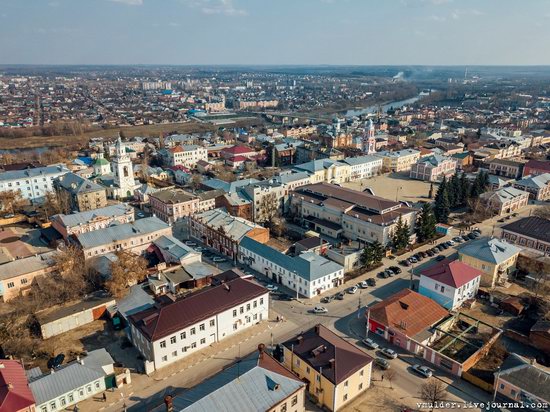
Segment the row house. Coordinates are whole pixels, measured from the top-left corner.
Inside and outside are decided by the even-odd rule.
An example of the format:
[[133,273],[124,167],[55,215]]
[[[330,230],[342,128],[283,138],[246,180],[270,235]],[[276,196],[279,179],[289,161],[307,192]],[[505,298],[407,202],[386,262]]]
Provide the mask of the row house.
[[455,159],[435,154],[423,158],[413,165],[410,172],[410,178],[424,181],[433,182],[441,181],[444,177],[448,178],[456,172],[457,161]]
[[39,203],[43,201],[46,193],[54,191],[54,180],[65,174],[71,172],[63,164],[41,167],[29,169],[9,171],[0,173],[0,192],[9,191],[19,192],[22,198],[30,201]]
[[513,183],[513,187],[519,190],[521,190],[529,193],[530,198],[540,201],[545,201],[550,199],[550,173],[547,173],[534,176],[526,176],[517,182]]
[[177,145],[172,148],[159,150],[159,154],[163,160],[163,164],[169,167],[182,166],[191,169],[195,167],[199,161],[208,161],[208,153],[207,148],[197,145]]
[[190,236],[195,239],[216,250],[233,260],[237,260],[239,244],[246,235],[261,243],[266,243],[269,239],[269,230],[264,227],[242,218],[233,216],[222,209],[214,209],[190,216],[189,223]]
[[293,169],[299,172],[305,172],[309,174],[311,183],[320,183],[322,182],[337,183],[349,182],[351,178],[351,168],[349,164],[333,160],[325,159],[320,159],[297,165]]
[[66,241],[70,235],[83,233],[106,228],[114,224],[121,224],[133,222],[135,219],[134,208],[124,203],[120,203],[113,205],[88,211],[69,214],[58,214],[51,217],[50,220],[54,229],[62,235]]
[[550,161],[529,160],[524,166],[523,173],[524,177],[529,175],[531,176],[535,176],[547,173],[550,173]]
[[313,252],[306,252],[296,256],[289,256],[249,237],[244,237],[241,241],[239,247],[239,262],[263,274],[274,282],[283,285],[296,292],[296,296],[300,295],[310,298],[328,291],[342,284],[344,279],[344,270],[342,266]]
[[500,216],[501,215],[517,211],[528,205],[529,197],[529,193],[512,187],[505,187],[491,192],[487,192],[480,195],[480,200],[485,204],[487,208],[495,214]]
[[358,180],[372,178],[370,177],[376,176],[382,172],[383,163],[383,159],[379,157],[371,155],[365,155],[367,156],[352,157],[348,157],[340,162],[349,165],[350,169],[350,181],[354,181]]
[[129,317],[130,328],[129,339],[144,358],[145,370],[147,374],[162,368],[234,335],[268,318],[269,310],[269,293],[267,289],[249,280],[242,278],[236,273],[229,271],[232,277],[209,287],[200,290],[174,302],[158,307],[154,307],[135,313]]
[[151,210],[153,214],[169,224],[179,221],[197,212],[199,208],[200,199],[196,196],[188,193],[181,189],[168,188],[170,189],[161,190],[154,193],[150,194],[149,199]]
[[489,163],[489,173],[499,176],[508,177],[513,179],[517,179],[522,176],[523,170],[525,163],[506,159],[495,159]]
[[420,158],[420,151],[412,149],[403,149],[405,150],[393,151],[384,151],[376,153],[375,155],[381,157],[383,160],[383,169],[387,171],[396,172],[409,171],[412,167]]
[[518,245],[523,248],[527,248],[539,251],[543,253],[550,253],[550,220],[539,217],[531,216],[517,220],[502,227],[501,238],[510,243]]

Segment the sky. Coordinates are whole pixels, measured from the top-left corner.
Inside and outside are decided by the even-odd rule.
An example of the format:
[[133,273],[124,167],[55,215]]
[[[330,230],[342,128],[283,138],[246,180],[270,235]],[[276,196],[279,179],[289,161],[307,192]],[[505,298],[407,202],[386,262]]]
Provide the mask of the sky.
[[257,65],[550,65],[550,0],[0,0],[0,64],[143,64],[208,65],[212,64]]

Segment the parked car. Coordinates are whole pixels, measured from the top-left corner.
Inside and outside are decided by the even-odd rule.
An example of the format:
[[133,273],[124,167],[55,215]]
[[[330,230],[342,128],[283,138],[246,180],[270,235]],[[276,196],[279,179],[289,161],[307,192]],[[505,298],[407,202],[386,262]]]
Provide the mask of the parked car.
[[472,233],[475,238],[477,238],[481,236],[480,232],[474,231]]
[[395,275],[395,274],[392,270],[386,269],[385,272],[387,276],[385,277],[390,277]]
[[474,228],[472,232],[477,233],[480,235],[482,234],[480,233],[482,233],[480,229],[476,227],[477,228]]
[[501,223],[505,221],[505,219],[503,218],[501,218],[496,221]]
[[285,293],[283,293],[278,295],[278,300],[287,301],[292,301],[294,298],[291,296]]
[[410,262],[407,260],[402,260],[398,263],[401,264],[401,265],[406,267],[410,266]]
[[473,232],[470,233],[466,236],[471,240],[475,239],[476,237],[473,233]]
[[370,286],[376,286],[376,280],[374,278],[370,278],[366,280],[367,284]]
[[439,255],[436,257],[436,261],[441,261],[445,259],[447,257],[443,255]]
[[445,243],[441,243],[441,247],[443,247],[443,249],[447,249],[450,247]]
[[345,295],[345,293],[343,292],[341,292],[337,294],[336,297],[337,299],[342,300],[344,299]]
[[419,251],[418,254],[419,255],[423,258],[426,258],[427,257],[427,253],[424,251]]
[[418,259],[414,256],[410,256],[412,257],[408,257],[410,258],[408,259],[410,263],[417,263],[418,261]]
[[323,313],[328,313],[328,309],[322,306],[316,306],[313,308],[313,312],[318,314]]
[[[138,218],[142,218],[146,216],[145,215],[143,212],[137,212],[136,215]],[[7,215],[6,217],[8,217]]]
[[381,358],[376,358],[374,362],[376,366],[383,370],[386,370],[390,368],[390,364],[388,360]]
[[321,299],[322,304],[323,303],[330,303],[332,301],[333,297],[329,296],[326,296]]
[[192,241],[188,241],[190,240],[186,241],[185,240],[185,244],[189,246],[193,247],[197,246],[197,243]]
[[512,215],[513,217],[517,217],[518,215],[518,213],[513,213]]
[[394,350],[387,348],[382,348],[380,351],[383,355],[390,359],[394,359],[397,358],[398,354]]
[[378,344],[371,339],[370,338],[366,338],[361,341],[365,346],[371,349],[376,349],[380,346]]
[[415,254],[414,257],[418,260],[416,261],[421,262],[424,258],[419,254]]
[[395,274],[399,274],[403,272],[402,271],[399,267],[395,266],[391,266],[390,265],[389,270],[392,270]]
[[385,271],[382,271],[378,273],[378,277],[384,278],[386,277],[385,275]]
[[198,252],[201,252],[205,249],[199,246],[195,247],[194,250]]
[[49,369],[56,369],[61,366],[65,358],[65,355],[63,354],[58,354],[57,356],[53,357],[48,360],[47,365]]
[[356,293],[358,289],[357,286],[353,286],[349,288],[348,287],[347,292],[350,294],[354,294]]
[[450,247],[455,245],[455,242],[452,240],[450,240],[445,243]]
[[429,257],[433,257],[435,254],[431,249],[426,252]]
[[363,280],[365,281],[360,282],[360,288],[365,289],[369,287],[367,286],[369,286],[367,281]]
[[278,286],[272,284],[268,284],[266,287],[269,291],[274,292],[278,290]]
[[412,366],[412,369],[419,374],[427,378],[429,378],[432,376],[432,372],[428,367],[417,364],[416,364]]
[[458,243],[462,243],[464,240],[461,238],[463,237],[457,236],[453,238],[453,241]]

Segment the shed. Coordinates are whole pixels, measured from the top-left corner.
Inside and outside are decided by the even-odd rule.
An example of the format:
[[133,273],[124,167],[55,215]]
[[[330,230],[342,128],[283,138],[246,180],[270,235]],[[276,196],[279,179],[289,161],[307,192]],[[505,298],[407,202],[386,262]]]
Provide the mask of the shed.
[[452,226],[441,223],[437,223],[439,224],[436,224],[436,232],[441,234],[446,235],[450,234],[450,232],[452,228]]
[[525,308],[519,297],[512,296],[505,299],[500,302],[499,307],[503,310],[515,316],[519,316]]
[[60,307],[38,312],[35,316],[40,326],[42,338],[46,339],[63,333],[94,321],[102,317],[109,306],[113,306],[117,303],[114,298],[105,296],[105,294],[95,294],[77,303],[67,306]]

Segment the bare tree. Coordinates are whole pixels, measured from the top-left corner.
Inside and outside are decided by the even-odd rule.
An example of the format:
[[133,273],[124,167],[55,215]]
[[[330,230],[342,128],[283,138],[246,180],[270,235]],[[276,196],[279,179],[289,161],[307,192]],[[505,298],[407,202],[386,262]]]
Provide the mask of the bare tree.
[[541,206],[543,207],[538,207],[533,213],[534,216],[540,217],[546,219],[550,219],[550,206]]
[[442,381],[438,379],[432,377],[425,383],[421,385],[420,391],[420,395],[421,399],[427,402],[431,405],[431,411],[433,411],[437,403],[445,400],[446,388]]
[[116,253],[117,259],[111,265],[111,277],[105,282],[105,286],[112,295],[116,297],[120,297],[124,296],[129,286],[130,286],[141,280],[145,279],[148,273],[147,266],[147,262],[143,257],[124,251]]
[[23,205],[24,202],[22,198],[20,190],[14,191],[16,190],[9,190],[0,192],[0,211],[4,212],[7,214],[14,214],[18,212]]
[[202,178],[200,174],[193,174],[189,182],[189,185],[193,191],[194,191],[198,190],[201,186],[202,182]]
[[393,369],[388,369],[384,374],[385,379],[388,380],[388,381],[390,385],[390,389],[393,389],[392,383],[397,377],[396,371]]
[[57,214],[65,214],[70,213],[71,209],[71,202],[70,195],[66,191],[58,190],[46,192],[43,203],[41,208],[43,217],[44,219],[48,219],[51,216]]

